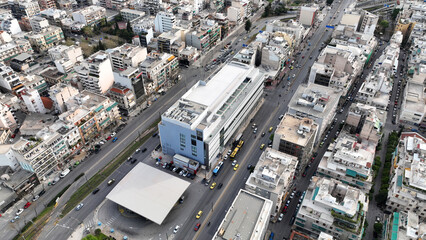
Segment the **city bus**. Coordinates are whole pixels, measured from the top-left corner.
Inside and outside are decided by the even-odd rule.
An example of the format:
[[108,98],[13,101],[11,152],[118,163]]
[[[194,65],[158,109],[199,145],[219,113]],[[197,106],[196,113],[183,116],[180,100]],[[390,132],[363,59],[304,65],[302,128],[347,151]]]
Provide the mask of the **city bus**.
[[239,149],[237,146],[231,154],[230,157],[233,158],[235,157],[239,150]]
[[218,175],[219,171],[220,171],[222,166],[223,166],[223,162],[222,161],[220,162],[219,163],[215,168],[213,171],[213,173],[216,177]]
[[241,149],[244,143],[244,141],[242,140],[240,140],[237,146],[240,150]]

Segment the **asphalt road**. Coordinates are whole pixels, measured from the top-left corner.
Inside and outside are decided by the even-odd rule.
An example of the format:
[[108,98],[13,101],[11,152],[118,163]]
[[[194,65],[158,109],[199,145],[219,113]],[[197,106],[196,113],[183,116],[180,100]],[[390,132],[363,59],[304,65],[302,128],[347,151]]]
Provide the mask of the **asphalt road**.
[[[42,204],[46,205],[50,200],[66,186],[71,183],[80,173],[85,172],[85,178],[81,179],[65,193],[56,209],[52,215],[53,216],[39,237],[39,239],[67,239],[74,229],[104,200],[110,189],[102,190],[106,184],[105,182],[100,185],[101,191],[95,195],[90,195],[82,201],[84,204],[84,210],[77,211],[73,211],[63,218],[56,222],[54,217],[59,215],[62,208],[73,191],[69,190],[75,190],[84,183],[85,179],[89,179],[112,160],[124,149],[129,145],[133,143],[135,139],[157,119],[159,118],[161,113],[166,111],[170,106],[186,92],[188,88],[204,77],[210,75],[214,71],[205,72],[199,77],[200,69],[193,67],[181,69],[182,80],[170,89],[147,109],[138,116],[129,119],[125,128],[117,133],[118,141],[114,143],[108,142],[104,145],[99,153],[91,156],[76,169],[50,189],[38,202],[41,206],[39,212],[45,207]],[[27,221],[35,216],[34,212],[27,211],[20,217],[27,220],[19,221],[10,226],[9,230],[5,230],[4,239],[12,239],[19,230],[11,231],[12,230],[22,228]],[[118,181],[130,171],[131,167],[124,165],[110,177]],[[153,150],[159,144],[158,139],[151,139],[142,147],[147,147],[147,153]],[[279,18],[275,17],[256,22],[259,24],[264,23],[269,20]],[[230,35],[230,37],[237,38],[240,32],[238,31]],[[234,48],[235,53],[242,48],[242,43]],[[212,52],[218,52],[217,50],[221,48],[219,44]],[[259,30],[254,28],[253,33]],[[230,38],[224,41],[226,44]]]

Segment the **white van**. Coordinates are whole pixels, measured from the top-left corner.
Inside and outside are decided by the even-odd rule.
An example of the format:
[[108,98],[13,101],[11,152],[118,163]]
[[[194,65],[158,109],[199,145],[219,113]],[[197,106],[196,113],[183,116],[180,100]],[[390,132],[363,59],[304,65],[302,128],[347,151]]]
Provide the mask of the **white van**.
[[63,178],[70,173],[70,169],[67,169],[65,170],[61,173],[60,178]]

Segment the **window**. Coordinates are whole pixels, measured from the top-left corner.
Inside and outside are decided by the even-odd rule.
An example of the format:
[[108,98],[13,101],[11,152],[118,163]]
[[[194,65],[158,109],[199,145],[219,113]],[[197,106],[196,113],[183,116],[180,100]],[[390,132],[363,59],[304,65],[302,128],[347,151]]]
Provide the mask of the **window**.
[[197,156],[197,150],[196,146],[191,146],[192,154],[193,156]]
[[197,140],[202,141],[203,141],[203,132],[197,130],[196,132],[197,136]]
[[186,146],[186,136],[184,134],[180,134],[180,149],[183,150],[184,150],[184,149]]

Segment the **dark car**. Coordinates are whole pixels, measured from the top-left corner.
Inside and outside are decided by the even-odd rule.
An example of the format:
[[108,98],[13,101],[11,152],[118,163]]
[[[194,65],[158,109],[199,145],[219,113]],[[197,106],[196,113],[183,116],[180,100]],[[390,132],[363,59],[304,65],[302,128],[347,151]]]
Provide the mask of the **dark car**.
[[142,150],[142,154],[143,153],[147,151],[147,148],[143,148]]
[[218,188],[219,189],[221,189],[223,185],[223,183],[219,183]]
[[291,221],[290,219],[289,225],[293,225],[295,221],[295,216],[292,216]]
[[133,159],[129,162],[132,164],[134,164],[137,160],[138,159]]
[[92,194],[96,194],[98,191],[99,193],[99,190],[101,189],[97,188],[93,190]]
[[45,192],[47,191],[43,190],[38,194],[38,196],[42,196],[44,193],[45,195]]
[[264,137],[265,136],[265,132],[264,131],[261,135],[261,137]]
[[159,134],[157,132],[153,134],[152,137],[155,137]]

